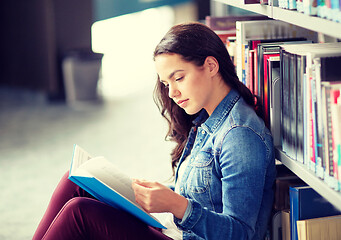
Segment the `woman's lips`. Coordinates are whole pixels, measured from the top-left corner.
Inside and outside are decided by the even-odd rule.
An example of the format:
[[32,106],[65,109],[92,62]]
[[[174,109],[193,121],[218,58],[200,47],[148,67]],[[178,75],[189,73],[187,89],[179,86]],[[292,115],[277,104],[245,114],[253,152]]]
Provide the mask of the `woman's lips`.
[[181,107],[186,107],[184,106],[188,103],[186,102],[190,99],[185,99],[187,100],[180,100],[176,103]]

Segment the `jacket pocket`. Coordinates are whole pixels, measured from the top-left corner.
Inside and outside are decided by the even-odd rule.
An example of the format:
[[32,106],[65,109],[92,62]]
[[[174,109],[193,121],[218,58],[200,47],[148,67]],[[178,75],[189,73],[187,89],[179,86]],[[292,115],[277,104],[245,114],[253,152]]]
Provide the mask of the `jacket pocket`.
[[211,178],[212,170],[212,165],[213,157],[212,153],[208,152],[201,151],[190,164],[192,166],[187,183],[188,190],[192,193],[203,193],[207,191],[209,187]]

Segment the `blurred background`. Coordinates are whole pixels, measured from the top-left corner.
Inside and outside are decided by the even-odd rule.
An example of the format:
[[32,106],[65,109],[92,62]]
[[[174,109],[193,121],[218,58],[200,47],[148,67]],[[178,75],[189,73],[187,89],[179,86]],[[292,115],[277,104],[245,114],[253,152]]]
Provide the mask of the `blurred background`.
[[0,20],[1,24],[0,45],[0,190],[0,239],[31,239],[36,228],[46,208],[52,193],[62,175],[69,169],[74,144],[78,144],[94,156],[103,155],[132,177],[155,180],[168,184],[171,174],[169,154],[173,144],[164,140],[167,127],[152,99],[153,90],[156,79],[152,58],[153,49],[164,34],[175,23],[190,21],[199,21],[209,15],[211,4],[209,0],[68,0],[9,0],[0,2]]

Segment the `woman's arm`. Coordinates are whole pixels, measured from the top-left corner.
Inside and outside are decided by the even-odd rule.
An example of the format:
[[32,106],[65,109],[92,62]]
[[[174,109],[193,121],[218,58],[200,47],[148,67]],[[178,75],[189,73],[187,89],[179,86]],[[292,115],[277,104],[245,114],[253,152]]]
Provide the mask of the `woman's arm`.
[[205,239],[234,239],[251,239],[254,234],[256,224],[262,201],[267,165],[267,155],[268,151],[262,138],[249,128],[243,127],[236,127],[229,131],[227,136],[221,141],[220,154],[216,161],[219,165],[222,188],[222,202],[223,206],[222,213],[218,213],[209,210],[196,201],[191,199],[189,203],[189,211],[182,220],[176,220],[176,224],[184,231],[191,231]]

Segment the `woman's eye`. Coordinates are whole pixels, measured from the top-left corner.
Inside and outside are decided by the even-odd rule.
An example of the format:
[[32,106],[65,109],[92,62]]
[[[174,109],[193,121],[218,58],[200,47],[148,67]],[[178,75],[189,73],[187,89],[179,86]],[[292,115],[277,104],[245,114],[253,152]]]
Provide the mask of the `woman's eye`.
[[183,79],[183,77],[180,77],[175,79],[177,81],[179,81]]

